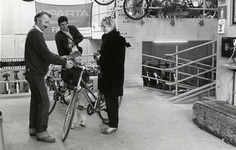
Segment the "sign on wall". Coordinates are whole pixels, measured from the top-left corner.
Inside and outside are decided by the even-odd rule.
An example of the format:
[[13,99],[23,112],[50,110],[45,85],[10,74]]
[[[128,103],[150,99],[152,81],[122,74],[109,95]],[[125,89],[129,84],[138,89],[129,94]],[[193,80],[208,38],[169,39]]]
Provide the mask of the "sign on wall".
[[136,44],[135,41],[135,37],[134,24],[135,22],[126,16],[123,10],[119,10],[118,12],[117,10],[117,15],[118,17],[116,19],[117,23],[117,27],[120,32],[120,33],[124,38],[125,36],[126,41],[130,43],[131,47],[127,48],[128,49],[126,50],[135,48]]
[[79,30],[84,37],[90,37],[92,36],[91,32],[92,12],[92,5],[93,3],[82,4],[76,5],[59,5],[47,4],[36,2],[36,12],[38,12],[42,10],[45,10],[52,14],[52,16],[49,27],[48,28],[44,33],[45,40],[55,40],[55,35],[60,29],[57,21],[60,16],[66,16],[68,17],[68,21],[70,25],[75,25]]

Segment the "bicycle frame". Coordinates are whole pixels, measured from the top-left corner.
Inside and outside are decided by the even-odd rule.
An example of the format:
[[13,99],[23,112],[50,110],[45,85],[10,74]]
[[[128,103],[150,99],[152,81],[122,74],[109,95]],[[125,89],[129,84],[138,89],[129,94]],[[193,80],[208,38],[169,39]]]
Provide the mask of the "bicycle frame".
[[[85,96],[85,97],[89,104],[89,107],[87,109],[87,114],[90,115],[95,114],[93,113],[98,113],[104,108],[105,104],[105,102],[102,106],[101,103],[102,100],[100,99],[99,101],[99,98],[101,98],[99,92],[97,97],[92,90],[87,86],[88,85],[84,83],[85,86],[79,91]],[[94,100],[94,101],[92,100],[93,98]]]
[[[101,114],[101,110],[102,111],[106,112],[106,109],[104,109],[105,105],[104,100],[103,103],[101,103],[99,97],[94,94],[92,90],[90,90],[88,86],[83,82],[82,77],[83,73],[85,69],[85,66],[81,66],[82,70],[80,74],[79,80],[76,87],[73,89],[73,93],[72,100],[70,101],[65,114],[66,115],[63,127],[62,134],[62,141],[64,142],[66,139],[69,133],[72,122],[74,117],[75,111],[77,109],[76,105],[82,93],[84,95],[86,99],[89,103],[89,107],[90,106],[92,110],[92,115],[95,111],[98,114],[101,120],[108,120],[108,118],[106,118]],[[89,94],[91,94],[95,101],[94,100],[94,104]],[[100,106],[101,106],[100,104],[103,104],[101,108]],[[83,84],[81,87],[81,83]]]

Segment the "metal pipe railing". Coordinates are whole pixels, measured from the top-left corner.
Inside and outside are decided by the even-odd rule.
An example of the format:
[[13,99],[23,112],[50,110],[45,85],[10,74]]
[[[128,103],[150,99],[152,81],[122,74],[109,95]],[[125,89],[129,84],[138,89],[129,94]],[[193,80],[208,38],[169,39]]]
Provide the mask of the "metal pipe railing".
[[[195,64],[207,67],[211,68],[212,65],[208,65],[203,63],[197,62],[195,62]],[[192,60],[190,60],[182,58],[179,57],[179,60],[188,62],[192,62]],[[196,66],[193,66],[189,65],[192,67],[196,67],[197,69],[201,69],[201,68]],[[206,68],[202,68],[204,70]]]
[[[164,80],[142,75],[143,78],[147,78],[166,82],[164,83],[170,86],[168,87],[175,86],[175,95],[178,95],[178,91],[179,87],[184,87],[187,89],[192,89],[194,88],[190,88],[186,85],[182,83],[194,78],[197,78],[197,87],[201,86],[200,85],[200,79],[213,82],[214,80],[215,75],[216,71],[215,62],[215,58],[217,54],[215,52],[215,44],[216,40],[213,41],[207,42],[196,46],[179,51],[178,44],[175,49],[175,53],[171,54],[167,54],[165,55],[170,56],[174,59],[172,60],[166,59],[155,56],[148,55],[146,54],[142,54],[143,57],[146,57],[160,60],[164,61],[169,62],[170,66],[169,68],[164,68],[146,65],[143,64],[142,67],[146,67],[146,68],[164,71],[168,71],[169,73],[174,75],[175,81],[171,80],[171,76],[169,81]],[[200,47],[210,45],[208,44],[212,44],[212,54],[202,58],[200,58],[196,60],[190,60],[182,58],[179,57],[179,54],[193,50]],[[185,67],[189,67],[192,68],[197,69],[197,73],[195,75],[180,71],[180,69]],[[211,65],[208,65],[201,62],[202,61],[207,59],[211,59]],[[211,72],[211,78],[203,77],[204,74],[208,73]],[[183,75],[188,76],[181,79],[179,75]],[[202,66],[202,67],[196,66],[191,64],[196,64]],[[176,66],[171,68],[171,64],[176,64],[174,65]],[[201,90],[201,87],[197,89]],[[181,62],[184,60],[186,62]],[[202,68],[204,67],[208,67],[206,68]]]
[[189,99],[195,96],[202,94],[211,90],[215,89],[215,85],[211,86],[207,86],[209,87],[207,89],[203,89],[199,90],[201,89],[196,89],[196,92],[192,92],[192,93],[186,96],[180,98],[174,101],[174,103],[177,103],[187,99]]
[[215,85],[215,82],[211,83],[210,83],[198,88],[192,90],[184,93],[180,95],[173,97],[172,97],[167,100],[172,101],[173,101],[177,99],[179,99],[183,97],[185,97],[189,95],[191,95],[197,92],[197,91],[205,89],[211,87]]
[[[176,52],[173,54],[168,56],[174,56],[176,57],[172,57],[176,59],[176,63],[174,68],[170,69],[171,68],[167,68],[167,70],[172,70],[170,71],[174,70],[176,72],[176,76],[178,77],[178,72],[179,69],[184,67],[187,66],[188,66],[197,62],[199,62],[206,59],[212,58],[216,56],[215,50],[212,50],[212,55],[207,56],[193,61],[189,62],[185,64],[183,64],[179,66],[178,59],[179,61],[178,55],[182,53],[187,52],[195,48],[196,48],[210,44],[212,44],[212,47],[214,47],[215,43],[216,42],[212,41],[190,48],[180,51],[178,51],[178,46],[176,46]],[[207,73],[211,71],[212,73],[215,69],[216,71],[216,67],[214,67],[214,63],[212,63],[212,69],[201,72],[199,72],[195,75],[190,75],[192,76],[179,80],[178,79],[177,77],[177,80],[177,81],[169,83],[171,85],[175,85],[175,90],[176,88],[175,95],[178,95],[178,84],[182,82],[186,81],[197,76],[199,76],[203,74]],[[213,72],[212,75],[214,75]],[[214,77],[211,78],[214,79]]]
[[199,61],[200,61],[211,58],[217,56],[217,54],[214,54],[207,56],[193,61],[188,63],[184,64],[183,65],[172,68],[167,68],[167,70],[173,70],[178,69],[183,67],[188,66],[191,64],[193,64]]
[[[164,61],[169,61],[169,62],[174,64],[176,62],[172,60],[171,60],[158,57],[150,55],[145,54],[141,54],[146,57],[153,58]],[[207,67],[211,68],[213,66],[209,65],[203,63],[197,62],[193,63],[196,64]],[[190,67],[201,70],[208,70],[208,69],[192,65],[189,65],[189,67]],[[188,62],[192,62],[192,60],[190,60],[178,57],[178,59],[182,61],[182,60]],[[179,62],[179,64],[185,64],[187,63]],[[147,65],[144,67],[149,67],[151,66],[147,66]],[[166,71],[166,69],[162,70],[165,71]],[[153,69],[155,69],[154,67]]]
[[210,72],[216,69],[216,67],[215,67],[211,69],[200,73],[195,75],[191,75],[191,76],[181,80],[176,80],[178,81],[169,83],[167,84],[172,85],[183,82],[184,81],[188,80],[197,76],[204,74],[208,72]]
[[216,40],[212,40],[214,41],[207,42],[196,46],[194,46],[190,48],[185,49],[185,50],[178,51],[177,53],[167,54],[165,55],[168,56],[172,56],[186,52],[194,49],[208,45],[216,42]]

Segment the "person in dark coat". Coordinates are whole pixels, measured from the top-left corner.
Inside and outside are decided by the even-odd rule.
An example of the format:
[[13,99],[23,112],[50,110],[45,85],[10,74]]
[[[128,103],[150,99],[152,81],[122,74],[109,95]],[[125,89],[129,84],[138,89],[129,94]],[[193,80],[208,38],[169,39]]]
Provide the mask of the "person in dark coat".
[[37,136],[37,140],[44,142],[51,143],[55,142],[55,138],[52,138],[49,134],[47,130],[48,126],[49,112],[49,108],[50,104],[44,78],[48,70],[49,65],[52,64],[60,65],[64,66],[69,69],[73,67],[73,62],[68,60],[68,61],[61,57],[51,52],[48,48],[46,44],[45,40],[43,36],[43,32],[45,31],[49,24],[51,16],[51,14],[45,11],[40,11],[42,12],[37,13],[34,18],[35,24],[32,29],[28,32],[25,43],[25,51],[24,55],[26,68],[26,79],[30,86],[31,93],[30,104],[29,127],[29,132],[30,136]]
[[[55,36],[55,40],[59,56],[67,56],[73,51],[79,51],[82,55],[82,49],[79,45],[79,43],[83,40],[83,36],[79,31],[74,25],[68,25],[68,18],[65,16],[60,16],[58,19],[58,24],[60,27],[60,31],[57,32]],[[62,67],[61,72],[62,79],[66,71],[66,68]]]
[[119,31],[116,30],[115,21],[110,17],[104,17],[101,22],[101,27],[104,32],[103,36],[102,37],[102,42],[100,52],[95,52],[94,55],[95,60],[97,61],[101,68],[101,76],[98,81],[98,86],[99,92],[105,96],[107,110],[109,121],[109,127],[101,133],[105,134],[109,134],[114,133],[117,131],[118,127],[118,123],[119,119],[118,114],[119,109],[118,102],[119,96],[123,96],[124,73],[125,54],[126,48],[126,43],[127,45],[125,38],[121,36]]
[[60,27],[60,31],[57,32],[55,36],[55,40],[58,51],[58,53],[60,56],[69,55],[72,51],[73,50],[79,50],[79,51],[82,55],[82,49],[79,45],[79,43],[83,40],[83,36],[79,31],[74,25],[68,25],[68,18],[65,16],[60,16],[58,19],[58,24]]

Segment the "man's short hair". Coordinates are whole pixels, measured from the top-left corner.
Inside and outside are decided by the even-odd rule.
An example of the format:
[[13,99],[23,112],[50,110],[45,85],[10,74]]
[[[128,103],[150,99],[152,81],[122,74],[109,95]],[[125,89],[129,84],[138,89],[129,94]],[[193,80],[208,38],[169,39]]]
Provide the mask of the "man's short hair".
[[50,18],[53,16],[48,12],[44,10],[42,10],[40,11],[35,15],[34,20],[36,22],[37,22],[37,18],[39,18],[43,16],[45,14]]
[[65,20],[68,24],[68,18],[65,16],[60,16],[58,19],[58,24],[60,27],[60,23],[65,22]]

